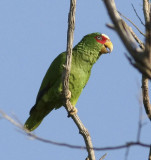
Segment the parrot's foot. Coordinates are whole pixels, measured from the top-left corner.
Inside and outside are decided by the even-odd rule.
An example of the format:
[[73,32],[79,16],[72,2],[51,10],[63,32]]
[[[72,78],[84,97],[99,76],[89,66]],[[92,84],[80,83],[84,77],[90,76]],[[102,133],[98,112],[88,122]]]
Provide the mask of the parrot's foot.
[[73,107],[71,111],[68,112],[68,117],[70,117],[76,114],[77,114],[78,111],[76,107]]

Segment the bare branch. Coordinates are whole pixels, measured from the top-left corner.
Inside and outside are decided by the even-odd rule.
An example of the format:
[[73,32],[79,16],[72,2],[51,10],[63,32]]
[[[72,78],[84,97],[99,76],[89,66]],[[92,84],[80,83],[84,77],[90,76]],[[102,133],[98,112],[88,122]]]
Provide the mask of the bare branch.
[[[131,53],[133,57],[135,53],[136,55],[138,52],[136,48],[137,48],[136,43],[135,43],[133,38],[129,31],[129,30],[126,23],[122,20],[118,13],[115,5],[114,0],[105,0],[104,2],[105,4],[110,17],[111,18],[116,29],[121,39],[130,53]],[[129,39],[127,38],[128,36],[129,38]]]
[[135,13],[139,20],[140,20],[141,24],[145,26],[145,25],[138,14],[133,4],[131,4]]
[[[148,59],[149,64],[151,65],[151,10],[150,5],[148,0],[143,0],[143,8],[145,21],[146,31],[146,38],[145,42],[146,40],[145,47],[145,54]],[[149,119],[151,120],[151,106],[149,97],[148,84],[148,79],[144,74],[142,77],[142,85],[143,101],[146,113]]]
[[9,122],[13,124],[17,127],[21,129],[24,129],[24,126],[22,124],[17,122],[12,118],[6,114],[1,110],[0,109],[0,114],[1,114],[3,118],[7,119]]
[[107,156],[107,153],[106,153],[98,160],[102,160],[106,158],[105,157]]
[[114,25],[112,24],[106,24],[107,27],[114,30],[116,29]]
[[79,118],[78,115],[73,115],[72,118],[76,124],[79,130],[79,132],[83,137],[85,141],[87,152],[88,150],[88,156],[89,160],[95,160],[95,156],[92,143],[90,135],[88,131],[83,124]]
[[149,156],[148,160],[151,160],[151,145],[150,148]]
[[140,141],[141,131],[143,126],[142,121],[142,113],[143,115],[142,108],[142,96],[140,96],[139,99],[139,121],[138,126],[137,139],[138,143]]
[[149,22],[150,18],[150,14],[149,16],[150,11],[150,7],[149,0],[143,0],[143,9],[144,13],[145,23],[148,22]]
[[[147,116],[151,121],[151,106],[149,97],[148,86],[148,78],[150,78],[151,80],[151,5],[149,4],[149,0],[143,0],[143,8],[145,20],[145,26],[146,30],[145,37],[145,45],[141,42],[129,26],[124,22],[122,26],[121,23],[119,16],[116,12],[116,7],[114,1],[115,0],[104,0],[104,2],[108,11],[110,18],[111,18],[114,25],[118,34],[123,42],[125,46],[129,52],[133,59],[130,57],[126,55],[131,64],[139,70],[142,74],[142,85],[143,101]],[[141,52],[138,52],[137,48],[135,46],[132,42],[130,35],[134,36],[133,37],[137,42],[139,44],[141,49],[142,49]],[[141,129],[142,125],[141,120],[140,118],[139,125],[137,138],[138,144],[140,140],[140,138]],[[149,160],[151,159],[151,149],[150,147]],[[135,28],[139,28],[136,26],[128,19],[133,25]],[[133,6],[134,12],[135,10],[135,8]],[[127,33],[128,35],[127,37],[125,33]],[[128,150],[129,146],[128,148],[127,146],[127,152]],[[134,13],[138,14],[137,13],[137,12]],[[131,34],[128,34],[130,32]],[[129,37],[129,39],[126,38]]]
[[[14,120],[13,118],[9,116],[1,110],[0,109],[0,113],[4,119],[8,120],[9,122],[23,131],[22,133],[23,133],[32,138],[33,139],[35,139],[39,141],[53,145],[55,145],[69,148],[74,149],[88,149],[84,146],[72,145],[70,144],[57,142],[45,139],[38,136],[32,133],[27,130],[24,129],[23,125]],[[125,148],[134,146],[138,146],[146,148],[150,148],[150,146],[151,145],[147,144],[140,142],[129,142],[123,145],[114,146],[104,147],[98,147],[90,148],[96,151],[114,150],[122,149]]]
[[151,120],[151,106],[149,97],[148,84],[148,78],[147,77],[143,75],[142,78],[142,89],[143,101],[146,113],[149,119]]
[[128,156],[130,148],[128,146],[126,149],[125,156],[125,160],[129,159],[128,158]]
[[119,14],[132,24],[140,33],[141,34],[145,37],[145,35],[133,22],[128,18],[118,11]]
[[74,36],[75,20],[75,16],[76,4],[76,0],[70,0],[70,10],[68,16],[68,24],[67,39],[67,50],[66,59],[66,63],[64,67],[63,80],[63,92],[65,100],[66,101],[68,100],[67,95],[68,97],[69,91],[69,79],[71,66],[72,56],[73,40]]
[[88,159],[91,160],[95,160],[95,156],[92,143],[91,138],[88,131],[84,126],[77,114],[71,114],[71,113],[74,109],[74,108],[71,104],[69,98],[70,93],[72,94],[69,90],[69,79],[71,66],[72,56],[73,38],[74,31],[75,25],[75,16],[76,4],[76,0],[70,0],[70,9],[68,17],[68,24],[67,41],[67,49],[66,62],[64,71],[63,76],[63,89],[64,101],[64,105],[67,111],[69,116],[72,118],[79,130],[79,133],[83,136],[86,146],[88,154]]
[[141,49],[145,50],[145,47],[143,42],[138,38],[130,26],[129,29],[133,37],[139,45]]
[[[142,73],[146,75],[147,77],[151,79],[151,66],[147,55],[149,55],[144,53],[150,53],[148,52],[147,52],[142,49],[138,48],[133,38],[133,36],[130,31],[129,26],[122,20],[117,11],[114,0],[104,0],[104,2],[106,6],[108,13],[115,27],[117,32],[129,53],[133,58],[134,59],[133,63],[130,63],[134,66]],[[151,23],[150,24],[151,26]]]
[[150,7],[149,0],[143,0],[143,8],[145,21],[146,31],[146,40],[145,53],[149,60],[149,61],[151,65],[151,44],[150,46],[151,42],[151,13],[150,9],[151,9]]

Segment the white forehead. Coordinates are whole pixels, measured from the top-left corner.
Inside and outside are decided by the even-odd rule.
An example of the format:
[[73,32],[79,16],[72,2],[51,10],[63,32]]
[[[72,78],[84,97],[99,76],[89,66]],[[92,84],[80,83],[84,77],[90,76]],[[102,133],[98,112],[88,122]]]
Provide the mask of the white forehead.
[[108,39],[110,39],[107,35],[103,34],[101,35],[105,37]]

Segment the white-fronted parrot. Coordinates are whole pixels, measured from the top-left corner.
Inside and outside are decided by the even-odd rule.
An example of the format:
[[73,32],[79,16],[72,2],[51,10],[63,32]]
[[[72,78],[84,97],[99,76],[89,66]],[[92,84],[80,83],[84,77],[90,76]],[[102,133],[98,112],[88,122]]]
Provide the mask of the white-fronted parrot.
[[[94,64],[102,54],[109,53],[113,50],[113,45],[110,40],[109,37],[104,34],[98,33],[92,33],[83,37],[83,39],[73,48],[72,53],[72,59],[70,75],[69,80],[69,89],[71,93],[71,99],[70,99],[72,106],[73,104],[74,108],[80,95],[83,89],[86,85],[89,79],[91,72],[92,67]],[[27,130],[32,131],[37,128],[47,114],[48,115],[53,109],[57,109],[59,108],[63,105],[62,86],[62,75],[66,58],[66,52],[63,52],[57,56],[51,64],[43,80],[37,96],[36,102],[35,104],[30,111],[30,115],[26,122],[24,126]]]

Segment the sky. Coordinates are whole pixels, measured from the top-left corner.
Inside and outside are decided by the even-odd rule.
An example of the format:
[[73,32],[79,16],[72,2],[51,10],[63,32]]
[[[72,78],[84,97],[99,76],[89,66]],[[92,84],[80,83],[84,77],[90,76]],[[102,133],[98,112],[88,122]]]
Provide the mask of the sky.
[[[47,0],[0,0],[0,78],[0,109],[11,116],[15,116],[21,123],[25,122],[29,115],[29,111],[34,104],[42,80],[50,64],[57,55],[66,50],[67,34],[67,24],[69,8],[69,1],[65,0],[57,0],[53,1]],[[102,147],[122,145],[137,139],[137,135],[139,118],[139,111],[142,106],[139,102],[141,95],[141,74],[134,68],[130,64],[125,56],[128,52],[120,40],[117,34],[112,30],[106,27],[106,24],[111,22],[102,0],[82,0],[77,2],[76,15],[76,22],[74,36],[74,46],[80,41],[84,35],[94,32],[99,32],[104,33],[109,36],[115,48],[111,54],[102,55],[94,66],[88,83],[81,95],[76,106],[78,110],[78,115],[90,133],[94,147]],[[0,160],[8,160],[12,159],[17,160],[49,160],[51,159],[56,160],[60,159],[65,160],[84,160],[87,155],[87,151],[80,149],[72,149],[48,144],[32,139],[18,131],[16,127],[6,120],[1,118],[0,121]],[[58,142],[63,142],[71,144],[85,146],[84,141],[77,129],[71,118],[67,118],[67,112],[62,106],[60,109],[52,111],[43,121],[41,125],[33,133],[43,138]],[[120,12],[129,18],[144,32],[144,29],[134,12],[131,5],[132,2],[143,21],[142,5],[142,1],[134,0],[120,1],[122,0],[116,0],[117,7]],[[144,143],[151,144],[151,129],[150,122],[147,117],[143,107],[142,120],[143,126],[141,130],[141,135],[140,140]],[[148,159],[149,149],[140,147],[132,147],[129,149],[128,160],[136,160]],[[110,151],[95,151],[96,160],[106,153],[109,160],[125,160],[126,149]],[[139,38],[144,42],[144,38],[134,29]]]

